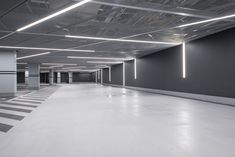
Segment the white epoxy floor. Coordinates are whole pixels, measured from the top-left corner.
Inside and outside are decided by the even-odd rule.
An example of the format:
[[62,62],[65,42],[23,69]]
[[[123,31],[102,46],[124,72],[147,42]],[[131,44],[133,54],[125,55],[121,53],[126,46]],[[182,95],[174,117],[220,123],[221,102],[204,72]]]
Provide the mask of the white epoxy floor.
[[0,157],[235,157],[235,108],[221,105],[180,98],[154,94],[116,88],[89,84],[79,85],[63,85],[48,99],[7,133],[0,133]]

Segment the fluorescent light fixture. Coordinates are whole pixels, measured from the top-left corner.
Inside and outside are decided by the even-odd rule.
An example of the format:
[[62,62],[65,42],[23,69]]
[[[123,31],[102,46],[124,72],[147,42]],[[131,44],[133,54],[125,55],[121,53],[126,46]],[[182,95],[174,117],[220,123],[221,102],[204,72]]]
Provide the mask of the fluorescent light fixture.
[[121,64],[123,62],[110,62],[96,61],[87,61],[87,63],[98,64]]
[[113,67],[109,66],[109,82],[111,82],[111,68]]
[[66,70],[67,69],[75,69],[82,68],[86,68],[86,66],[78,66],[76,67],[69,67],[63,68],[61,68]]
[[120,38],[119,39],[111,38],[94,37],[84,36],[79,36],[65,35],[65,37],[70,38],[86,39],[97,40],[111,41],[122,42],[126,42],[141,43],[145,43],[154,44],[158,44],[173,45],[177,45],[181,43],[171,42],[165,42],[153,41],[137,40],[124,39]]
[[42,63],[42,65],[47,65],[51,66],[49,65],[53,66],[56,65],[54,66],[58,65],[69,66],[76,66],[78,64],[74,64],[60,63]]
[[129,60],[133,58],[117,58],[103,57],[86,57],[72,56],[67,56],[67,58],[72,59],[91,59],[106,60]]
[[83,50],[69,49],[64,49],[50,48],[45,48],[31,47],[22,47],[8,46],[0,46],[0,48],[7,49],[14,49],[29,50],[38,50],[53,51],[63,51],[67,52],[65,51],[72,52],[96,52],[93,50]]
[[43,53],[31,55],[26,56],[17,58],[17,60],[26,59],[27,58],[31,58],[44,55],[50,54],[52,52],[47,52]]
[[182,66],[183,70],[183,77],[185,80],[186,76],[186,47],[185,42],[183,42],[182,47],[182,64],[183,68]]
[[235,14],[231,14],[233,15],[230,15],[219,17],[206,20],[204,20],[196,22],[185,24],[178,26],[179,28],[191,26],[205,23],[216,21],[222,20],[235,17]]
[[135,57],[134,62],[134,79],[137,79],[137,59]]
[[82,1],[81,1],[75,4],[61,10],[52,14],[41,19],[36,21],[21,28],[17,29],[17,32],[19,32],[27,29],[34,26],[39,24],[43,22],[53,18],[69,11],[76,8],[89,2],[90,1],[92,0],[84,0]]
[[126,79],[125,74],[125,62],[123,62],[123,86],[127,85],[126,84],[126,80],[124,79]]

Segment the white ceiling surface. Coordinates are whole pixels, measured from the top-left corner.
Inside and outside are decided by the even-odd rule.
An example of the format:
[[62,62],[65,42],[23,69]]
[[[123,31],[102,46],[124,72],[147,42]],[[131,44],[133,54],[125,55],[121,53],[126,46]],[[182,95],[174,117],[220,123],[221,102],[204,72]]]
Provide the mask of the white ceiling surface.
[[[73,63],[79,66],[85,66],[89,69],[96,68],[96,64],[87,63],[87,61],[92,61],[95,59],[67,59],[67,56],[111,57],[126,58],[146,55],[175,45],[156,44],[92,40],[88,39],[65,38],[64,35],[84,36],[113,38],[117,39],[125,37],[125,39],[154,41],[165,42],[179,42],[192,40],[230,28],[235,26],[234,18],[221,21],[217,21],[181,28],[176,28],[176,26],[189,23],[222,16],[227,15],[235,14],[235,0],[141,0],[94,0],[64,14],[44,22],[38,25],[23,31],[15,33],[9,36],[4,36],[26,25],[80,1],[78,0],[1,0],[0,4],[0,46],[35,47],[65,49],[95,50],[95,52],[76,52],[54,51],[47,55],[31,58],[19,60],[19,62],[44,63]],[[20,57],[44,52],[48,51],[28,50],[18,50],[17,56]],[[25,66],[18,66],[24,68]]]

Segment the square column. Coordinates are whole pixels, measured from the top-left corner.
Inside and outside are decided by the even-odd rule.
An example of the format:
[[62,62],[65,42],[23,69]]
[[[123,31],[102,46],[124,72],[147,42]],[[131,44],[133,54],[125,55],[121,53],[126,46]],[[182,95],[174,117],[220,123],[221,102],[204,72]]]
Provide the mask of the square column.
[[50,85],[53,85],[54,83],[54,71],[55,70],[51,69],[49,71],[49,81]]
[[41,65],[37,64],[30,63],[29,65],[28,63],[29,75],[29,89],[36,90],[38,90],[40,87],[40,66]]
[[58,84],[61,83],[61,72],[57,72],[57,82]]
[[16,52],[0,52],[0,97],[8,97],[15,96],[17,89],[17,79],[16,72],[17,74],[16,61]]
[[73,83],[72,82],[73,73],[71,72],[69,72],[69,84]]

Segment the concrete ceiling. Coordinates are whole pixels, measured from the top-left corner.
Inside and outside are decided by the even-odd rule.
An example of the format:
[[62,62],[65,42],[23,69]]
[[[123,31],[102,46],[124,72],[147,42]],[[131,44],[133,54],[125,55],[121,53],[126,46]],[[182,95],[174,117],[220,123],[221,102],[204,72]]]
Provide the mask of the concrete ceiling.
[[[89,69],[96,68],[97,64],[86,63],[92,59],[68,59],[67,56],[113,57],[124,58],[142,56],[176,45],[156,44],[106,41],[83,39],[65,38],[65,35],[87,36],[113,38],[117,39],[121,38],[137,40],[142,40],[166,42],[178,42],[194,40],[235,26],[235,18],[222,21],[218,21],[182,28],[176,27],[180,25],[226,15],[235,14],[235,0],[141,0],[94,0],[69,12],[21,32],[14,32],[19,28],[42,18],[75,3],[81,0],[1,0],[0,4],[0,46],[35,47],[69,49],[96,50],[93,52],[74,52],[54,51],[50,54],[26,59],[18,60],[22,63],[72,63],[87,67],[83,69]],[[24,50],[18,49],[17,56],[20,57],[45,52],[36,50]],[[23,69],[26,66],[18,66]]]

